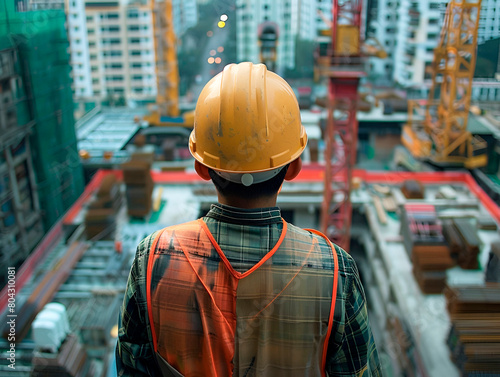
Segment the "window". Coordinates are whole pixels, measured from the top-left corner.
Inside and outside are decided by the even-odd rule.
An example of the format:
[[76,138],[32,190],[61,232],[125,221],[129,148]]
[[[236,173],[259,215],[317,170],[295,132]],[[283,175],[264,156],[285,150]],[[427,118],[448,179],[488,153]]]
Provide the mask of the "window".
[[106,64],[103,66],[107,69],[121,69],[123,67],[122,63],[112,63],[110,64]]
[[93,84],[98,84],[99,83],[99,79],[97,78],[93,78],[92,81]]
[[115,56],[122,56],[122,51],[116,50],[113,50],[109,51],[104,51],[103,54],[104,57]]
[[129,43],[133,44],[137,44],[141,42],[140,38],[131,38],[130,40],[129,38]]
[[86,16],[86,20],[88,21],[92,21],[93,20],[93,16]]
[[122,41],[118,38],[103,38],[102,41],[103,44],[120,44],[121,42]]
[[88,29],[87,32],[89,35],[92,34],[96,33],[95,32],[95,30],[93,29]]
[[105,14],[101,14],[100,17],[102,19],[117,19],[119,18],[119,14],[117,13],[109,13]]
[[439,21],[438,19],[429,19],[429,25],[436,25],[440,22]]
[[139,50],[131,50],[130,53],[131,56],[139,56],[141,55],[141,51]]
[[142,68],[142,63],[131,63],[131,68]]
[[96,46],[96,43],[92,41],[89,42],[89,47],[91,47],[91,48]]
[[139,17],[139,13],[135,10],[133,11],[129,11],[128,16],[127,14],[128,18],[137,18]]
[[118,32],[120,31],[120,27],[118,25],[115,25],[111,26],[105,26],[101,27],[101,32]]
[[121,75],[114,75],[110,76],[106,76],[106,81],[123,81],[123,76]]
[[139,30],[139,26],[137,25],[129,25],[128,28],[129,31],[137,31]]
[[97,59],[97,55],[95,54],[90,54],[90,59],[92,60],[96,60]]
[[141,75],[133,75],[132,78],[132,80],[142,80],[143,78],[143,76]]

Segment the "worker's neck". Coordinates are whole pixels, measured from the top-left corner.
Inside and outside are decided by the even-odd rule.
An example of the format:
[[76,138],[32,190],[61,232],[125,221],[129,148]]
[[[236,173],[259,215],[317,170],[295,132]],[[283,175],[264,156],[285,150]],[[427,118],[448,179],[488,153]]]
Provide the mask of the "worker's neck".
[[218,199],[219,203],[230,206],[234,207],[247,209],[275,207],[277,199],[277,194],[269,197],[256,198],[256,199],[243,198],[225,197],[219,194],[218,195]]

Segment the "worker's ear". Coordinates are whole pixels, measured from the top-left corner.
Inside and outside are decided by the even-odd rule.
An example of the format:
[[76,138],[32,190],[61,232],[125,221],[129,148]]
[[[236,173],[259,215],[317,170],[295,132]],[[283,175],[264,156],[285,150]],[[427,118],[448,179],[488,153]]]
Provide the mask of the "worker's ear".
[[290,181],[294,179],[298,175],[301,170],[302,166],[302,161],[300,157],[290,163],[290,165],[285,176],[285,180]]
[[198,175],[203,179],[209,181],[207,180],[211,180],[211,179],[208,168],[204,165],[203,165],[196,160],[195,163],[195,169]]

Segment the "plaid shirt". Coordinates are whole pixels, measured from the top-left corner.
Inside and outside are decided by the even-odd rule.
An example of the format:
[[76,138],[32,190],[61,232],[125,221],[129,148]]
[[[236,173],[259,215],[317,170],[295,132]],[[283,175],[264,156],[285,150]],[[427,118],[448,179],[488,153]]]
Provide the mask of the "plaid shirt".
[[[339,318],[335,319],[327,355],[326,370],[329,376],[361,376],[365,377],[382,375],[377,351],[369,323],[364,292],[354,259],[336,245],[339,265],[339,287],[337,303],[341,308]],[[270,249],[277,243],[283,226],[279,208],[242,209],[215,204],[203,219],[233,267],[238,272],[246,271],[263,258]],[[147,237],[139,244],[131,270],[119,319],[119,333],[116,353],[118,376],[160,376],[155,361],[147,312],[146,293],[146,272],[149,250],[156,234]],[[321,247],[330,248],[323,240]]]

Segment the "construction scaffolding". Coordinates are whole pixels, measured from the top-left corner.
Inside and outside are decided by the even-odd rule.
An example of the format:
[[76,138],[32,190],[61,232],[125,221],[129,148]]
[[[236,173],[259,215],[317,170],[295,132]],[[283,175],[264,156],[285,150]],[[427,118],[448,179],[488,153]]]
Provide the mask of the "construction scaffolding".
[[22,262],[48,229],[57,221],[82,193],[84,185],[82,169],[76,145],[68,47],[69,43],[65,28],[66,17],[63,10],[45,10],[27,11],[10,1],[0,15],[0,35],[4,36],[0,41],[0,128],[3,136],[0,145],[0,205],[2,209],[0,246],[2,251],[0,264],[8,261],[9,265],[16,265]]

